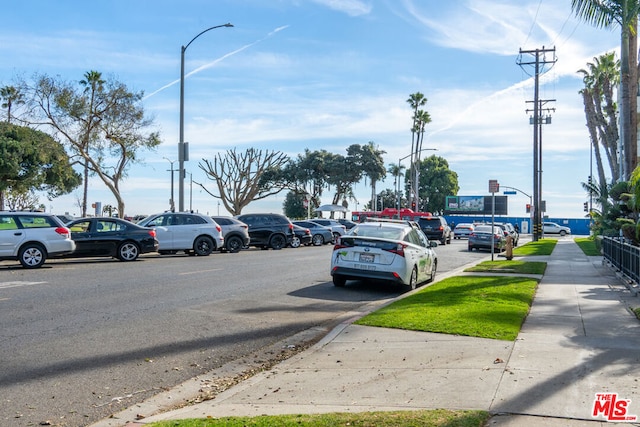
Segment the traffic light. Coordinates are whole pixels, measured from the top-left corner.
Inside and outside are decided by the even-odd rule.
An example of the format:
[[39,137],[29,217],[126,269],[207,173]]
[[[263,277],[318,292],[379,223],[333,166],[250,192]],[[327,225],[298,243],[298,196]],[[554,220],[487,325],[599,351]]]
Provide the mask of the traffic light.
[[416,203],[414,200],[411,205],[411,208],[414,212],[416,209]]
[[584,212],[588,212],[589,211],[588,206],[588,202],[584,202]]
[[526,213],[531,213],[531,204],[527,203],[526,206]]

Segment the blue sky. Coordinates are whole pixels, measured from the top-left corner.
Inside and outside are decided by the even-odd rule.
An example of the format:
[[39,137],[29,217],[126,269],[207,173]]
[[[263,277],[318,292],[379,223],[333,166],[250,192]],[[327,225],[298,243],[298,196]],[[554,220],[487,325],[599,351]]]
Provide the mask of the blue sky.
[[[40,72],[78,82],[89,69],[114,77],[135,91],[145,91],[144,109],[153,116],[163,142],[157,151],[143,153],[144,163],[131,169],[121,187],[129,216],[168,210],[170,194],[169,160],[178,159],[180,47],[207,28],[229,22],[235,27],[210,30],[191,44],[185,54],[185,140],[190,143],[190,161],[184,164],[195,180],[214,188],[196,164],[230,148],[280,150],[294,158],[306,148],[345,154],[349,144],[373,142],[384,152],[386,166],[410,154],[412,113],[406,101],[411,93],[422,92],[429,99],[426,108],[432,119],[426,130],[424,147],[435,148],[459,177],[460,195],[486,195],[490,178],[532,195],[533,167],[533,131],[527,111],[533,98],[532,69],[517,66],[518,51],[555,46],[558,61],[541,79],[540,99],[555,99],[552,124],[543,126],[542,190],[549,217],[583,218],[583,203],[588,199],[580,184],[588,178],[590,149],[581,97],[582,79],[576,72],[602,53],[619,48],[619,30],[597,30],[573,18],[569,0],[211,0],[112,0],[98,3],[74,1],[27,0],[4,7],[0,38],[0,87]],[[191,203],[195,211],[228,214],[216,200],[194,185]],[[41,198],[49,210],[78,214],[80,190],[52,201]],[[286,193],[250,204],[243,213],[263,211],[281,212]],[[89,200],[115,205],[115,199],[99,180],[90,181]],[[509,196],[509,215],[525,216],[526,195]],[[357,204],[351,202],[351,209],[363,208],[371,193],[363,182],[356,188]],[[391,175],[377,189],[394,188]],[[189,206],[189,175],[185,185],[185,208]],[[323,203],[331,203],[331,193],[326,191]]]

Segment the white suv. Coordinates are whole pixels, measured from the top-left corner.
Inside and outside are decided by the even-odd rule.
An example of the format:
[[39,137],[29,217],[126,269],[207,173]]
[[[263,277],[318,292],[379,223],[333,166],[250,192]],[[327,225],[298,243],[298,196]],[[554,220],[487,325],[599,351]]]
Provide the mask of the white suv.
[[71,238],[70,230],[64,226],[58,218],[50,214],[35,212],[15,212],[1,211],[0,216],[0,260],[18,260],[24,268],[37,268],[42,266],[48,257],[62,256],[71,253],[75,250],[75,243]]
[[176,212],[167,212],[159,214],[150,215],[137,224],[146,227],[154,227],[156,231],[156,238],[159,243],[158,254],[173,254],[179,251],[183,251],[190,255],[208,256],[215,250],[221,250],[224,246],[224,239],[219,225],[210,217],[198,213]]

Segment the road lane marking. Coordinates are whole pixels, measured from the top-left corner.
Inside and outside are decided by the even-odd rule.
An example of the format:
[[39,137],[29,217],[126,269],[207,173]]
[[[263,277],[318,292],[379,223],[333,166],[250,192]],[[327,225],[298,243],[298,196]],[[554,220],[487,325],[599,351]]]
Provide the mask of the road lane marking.
[[16,281],[11,281],[9,282],[0,282],[0,289],[16,287],[30,286],[35,285],[42,284],[46,284],[47,282],[38,282]]
[[219,268],[215,269],[205,270],[200,270],[188,272],[184,272],[178,274],[180,275],[186,275],[204,273],[209,272],[213,272],[223,270]]

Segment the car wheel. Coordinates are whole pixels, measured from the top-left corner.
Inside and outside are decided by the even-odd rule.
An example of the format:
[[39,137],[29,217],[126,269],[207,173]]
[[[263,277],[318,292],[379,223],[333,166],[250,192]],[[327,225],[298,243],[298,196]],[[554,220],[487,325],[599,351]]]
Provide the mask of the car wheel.
[[338,275],[333,275],[332,279],[334,286],[339,287],[344,287],[346,283],[346,279],[342,276]]
[[38,244],[33,243],[24,246],[20,249],[19,254],[19,260],[21,264],[24,268],[38,268],[42,266],[46,260],[46,253],[43,247]]
[[564,237],[566,234],[567,233],[563,230],[561,230],[559,234],[560,234],[561,237]]
[[473,247],[472,246],[468,246],[468,251],[471,252],[473,251]]
[[435,260],[432,265],[432,268],[429,280],[429,282],[433,282],[435,278],[437,269],[437,263]]
[[124,261],[133,261],[137,259],[139,255],[139,249],[137,245],[132,242],[125,242],[119,246],[117,256],[119,260]]
[[226,249],[230,252],[235,253],[236,253],[240,251],[243,245],[242,239],[240,237],[236,236],[232,236],[225,240]]
[[277,250],[281,249],[286,245],[286,241],[284,236],[279,234],[271,237],[269,244],[269,245],[272,249]]
[[317,234],[312,237],[312,244],[315,246],[320,246],[324,244],[325,243],[324,240],[323,236],[319,234]]
[[200,236],[195,240],[194,245],[194,254],[200,256],[207,256],[211,254],[214,248],[214,244],[211,238],[204,236]]
[[417,267],[414,266],[414,267],[411,274],[408,286],[409,290],[415,290],[417,286],[417,275],[418,277]]
[[301,245],[301,241],[299,237],[297,236],[293,236],[292,239],[291,244],[290,244],[292,248],[299,248]]

